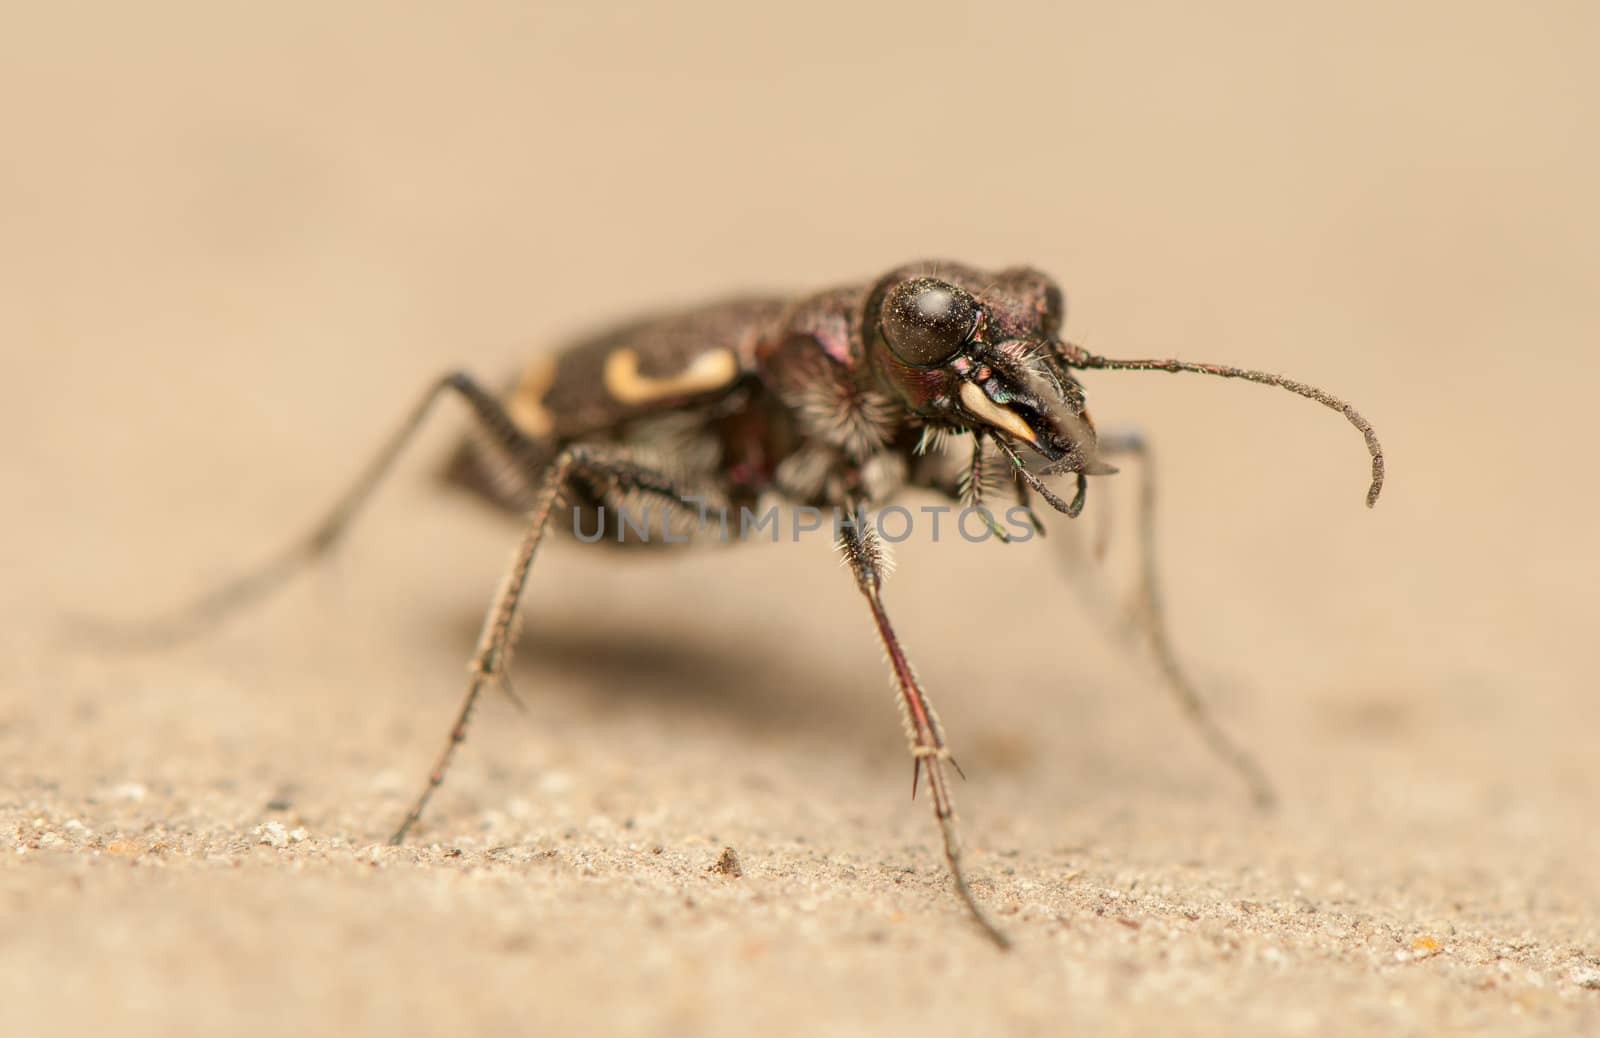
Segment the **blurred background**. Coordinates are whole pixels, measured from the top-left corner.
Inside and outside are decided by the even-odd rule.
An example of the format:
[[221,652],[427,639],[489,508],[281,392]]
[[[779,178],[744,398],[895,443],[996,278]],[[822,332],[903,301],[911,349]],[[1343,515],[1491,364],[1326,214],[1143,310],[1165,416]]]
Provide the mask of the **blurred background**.
[[[807,292],[926,256],[1043,268],[1067,289],[1069,338],[1112,356],[1173,356],[1279,370],[1350,399],[1374,422],[1389,452],[1389,486],[1369,513],[1360,438],[1336,416],[1282,392],[1214,380],[1106,373],[1084,378],[1099,423],[1143,427],[1158,448],[1170,609],[1179,645],[1229,728],[1256,749],[1286,795],[1284,821],[1259,822],[1141,671],[1048,572],[1047,547],[907,543],[887,600],[973,780],[961,790],[975,845],[1020,847],[1019,871],[1065,839],[1156,867],[1195,846],[1242,864],[1287,855],[1296,890],[1321,867],[1370,893],[1463,886],[1493,904],[1481,917],[1577,956],[1595,955],[1593,799],[1596,482],[1581,465],[1598,373],[1600,8],[1574,3],[1219,3],[391,4],[10,4],[0,36],[0,341],[6,377],[0,439],[7,477],[0,770],[21,817],[121,781],[154,791],[119,824],[134,830],[180,801],[200,828],[256,825],[256,802],[283,784],[304,790],[306,821],[358,844],[379,839],[443,737],[477,621],[516,533],[427,479],[462,422],[441,416],[333,565],[210,642],[154,658],[112,660],[60,636],[63,615],[149,616],[261,558],[316,517],[437,372],[461,365],[494,382],[570,335],[638,311],[757,288]],[[565,768],[581,797],[639,797],[682,825],[787,827],[870,860],[876,833],[892,832],[944,911],[928,819],[904,806],[904,752],[867,616],[821,542],[646,561],[558,549],[536,569],[520,682],[537,721],[491,703],[426,839],[472,830],[478,812],[528,797],[525,840],[548,819],[540,777]],[[17,962],[56,962],[44,916]],[[726,789],[706,769],[761,777]]]

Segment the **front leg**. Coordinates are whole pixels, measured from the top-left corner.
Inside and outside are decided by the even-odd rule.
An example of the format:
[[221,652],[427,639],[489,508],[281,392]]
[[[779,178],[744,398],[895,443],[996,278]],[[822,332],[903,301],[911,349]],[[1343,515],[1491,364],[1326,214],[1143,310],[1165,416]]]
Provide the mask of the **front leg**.
[[1176,655],[1166,623],[1156,555],[1156,496],[1155,475],[1151,449],[1143,435],[1134,430],[1101,435],[1098,451],[1101,455],[1134,457],[1138,463],[1136,535],[1138,554],[1138,571],[1133,620],[1145,640],[1171,694],[1210,750],[1242,779],[1258,807],[1270,808],[1276,799],[1270,782],[1256,760],[1218,725]]
[[882,549],[863,512],[855,511],[854,522],[841,523],[838,545],[848,561],[870,609],[896,680],[914,763],[913,797],[922,772],[926,770],[936,819],[941,831],[947,863],[958,894],[983,932],[1002,949],[1010,947],[1010,941],[987,916],[973,896],[962,868],[954,805],[945,763],[953,764],[938,719],[898,641],[882,603],[881,590],[887,564]]

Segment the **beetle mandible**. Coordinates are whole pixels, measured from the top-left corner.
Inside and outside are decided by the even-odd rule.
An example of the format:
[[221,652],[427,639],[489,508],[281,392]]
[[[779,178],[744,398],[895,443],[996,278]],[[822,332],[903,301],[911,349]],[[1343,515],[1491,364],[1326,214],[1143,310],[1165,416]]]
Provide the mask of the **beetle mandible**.
[[[1139,436],[1098,436],[1075,372],[1097,369],[1199,373],[1275,385],[1339,411],[1363,434],[1372,460],[1367,505],[1375,504],[1383,482],[1384,456],[1372,427],[1349,405],[1309,385],[1264,372],[1174,360],[1125,360],[1098,355],[1061,339],[1065,297],[1050,277],[1026,267],[987,272],[954,262],[920,262],[893,269],[877,279],[796,298],[750,296],[623,325],[538,360],[504,393],[491,392],[469,374],[454,371],[435,380],[397,431],[320,524],[282,555],[201,599],[160,629],[167,638],[195,631],[268,592],[337,543],[441,396],[454,395],[466,403],[473,432],[449,465],[449,478],[524,516],[523,533],[485,619],[472,660],[469,681],[445,747],[390,843],[402,842],[441,783],[482,690],[505,682],[518,608],[536,554],[564,499],[580,516],[615,514],[644,499],[705,516],[707,508],[748,509],[766,499],[857,518],[904,490],[922,490],[982,510],[992,495],[1008,494],[1033,528],[1043,532],[1033,501],[1072,517],[1084,506],[1089,477],[1116,472],[1107,458],[1148,453]],[[893,629],[882,598],[887,554],[869,522],[836,523],[837,542],[869,610],[893,672],[914,764],[913,797],[925,776],[955,891],[985,935],[1003,947],[1008,941],[975,899],[964,873],[946,764],[954,766],[937,716]],[[1141,588],[1146,639],[1171,691],[1205,740],[1266,801],[1271,795],[1260,769],[1213,723],[1171,649],[1161,614],[1150,545],[1151,466],[1142,458]],[[944,450],[948,437],[971,437],[969,457],[952,467]],[[1047,481],[1070,476],[1074,493],[1064,498]]]

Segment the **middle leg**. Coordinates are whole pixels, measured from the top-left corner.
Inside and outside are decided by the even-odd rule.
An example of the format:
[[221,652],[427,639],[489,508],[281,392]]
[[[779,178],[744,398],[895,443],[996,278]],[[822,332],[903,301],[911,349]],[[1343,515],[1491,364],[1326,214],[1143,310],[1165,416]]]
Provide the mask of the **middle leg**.
[[604,454],[593,448],[577,445],[562,450],[546,469],[527,511],[525,530],[484,621],[477,646],[468,668],[469,680],[450,733],[423,788],[389,842],[398,846],[418,821],[441,783],[460,743],[464,741],[471,715],[486,684],[497,684],[508,692],[508,669],[522,595],[533,563],[562,493],[577,478],[622,492],[637,492],[694,510],[703,505],[705,497],[692,497],[673,478],[643,466]]

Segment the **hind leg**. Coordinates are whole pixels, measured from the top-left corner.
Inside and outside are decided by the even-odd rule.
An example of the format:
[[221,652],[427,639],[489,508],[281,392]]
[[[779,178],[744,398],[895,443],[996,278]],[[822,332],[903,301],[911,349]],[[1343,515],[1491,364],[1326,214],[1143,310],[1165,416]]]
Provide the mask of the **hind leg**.
[[357,515],[390,473],[401,454],[412,441],[439,398],[452,393],[465,400],[480,431],[511,457],[532,457],[542,449],[519,430],[496,399],[464,372],[453,372],[436,379],[389,440],[313,529],[276,557],[210,591],[172,615],[134,628],[104,632],[108,639],[132,647],[153,647],[175,643],[199,635],[274,592],[299,573],[327,555],[346,533]]

